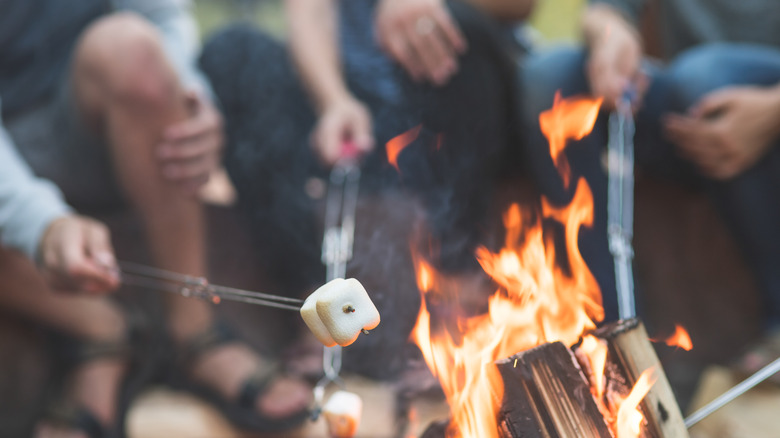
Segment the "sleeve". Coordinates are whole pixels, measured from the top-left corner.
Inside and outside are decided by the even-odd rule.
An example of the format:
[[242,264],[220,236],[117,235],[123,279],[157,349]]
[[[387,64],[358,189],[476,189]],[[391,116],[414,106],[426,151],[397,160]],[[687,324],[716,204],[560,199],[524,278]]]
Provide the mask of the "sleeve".
[[114,5],[119,9],[131,10],[145,17],[161,31],[165,51],[185,88],[198,90],[213,101],[214,95],[207,79],[197,67],[197,57],[200,51],[200,44],[198,28],[192,13],[192,0],[114,0]]
[[57,218],[68,214],[72,211],[65,202],[61,193],[53,183],[35,176],[16,150],[0,119],[0,244],[5,247],[19,250],[34,261],[38,260],[38,246],[44,232],[51,222]]
[[589,4],[602,4],[610,6],[621,13],[633,24],[638,25],[640,18],[646,2],[646,0],[589,0]]

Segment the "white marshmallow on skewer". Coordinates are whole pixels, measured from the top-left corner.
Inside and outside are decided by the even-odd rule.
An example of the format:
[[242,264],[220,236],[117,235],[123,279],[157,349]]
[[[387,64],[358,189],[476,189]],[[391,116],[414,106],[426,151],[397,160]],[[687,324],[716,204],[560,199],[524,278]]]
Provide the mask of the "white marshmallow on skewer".
[[335,279],[325,284],[310,295],[305,301],[300,311],[302,318],[317,339],[326,346],[330,347],[335,345],[348,346],[356,340],[362,330],[370,330],[376,327],[380,321],[380,316],[378,311],[360,282],[355,279]]
[[337,391],[331,395],[324,407],[322,412],[327,424],[329,435],[333,438],[349,438],[354,436],[357,431],[362,413],[362,399],[356,394],[345,391]]

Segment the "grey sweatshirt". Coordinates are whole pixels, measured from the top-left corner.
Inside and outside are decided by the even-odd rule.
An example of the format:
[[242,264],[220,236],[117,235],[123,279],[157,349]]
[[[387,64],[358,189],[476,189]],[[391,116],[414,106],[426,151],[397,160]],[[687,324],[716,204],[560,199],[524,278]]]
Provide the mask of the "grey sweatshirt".
[[[52,221],[71,212],[61,193],[53,183],[36,177],[18,153],[16,147],[4,128],[0,116],[0,246],[20,250],[32,260],[37,260],[39,242],[45,230]],[[114,0],[116,8],[132,10],[146,17],[161,30],[166,52],[186,88],[201,90],[207,97],[213,96],[207,82],[200,72],[196,70],[194,61],[199,49],[197,29],[190,13],[191,0]],[[0,5],[5,1],[28,1],[24,0],[0,0]],[[23,40],[23,35],[17,35],[19,40]],[[3,66],[0,62],[0,72]]]

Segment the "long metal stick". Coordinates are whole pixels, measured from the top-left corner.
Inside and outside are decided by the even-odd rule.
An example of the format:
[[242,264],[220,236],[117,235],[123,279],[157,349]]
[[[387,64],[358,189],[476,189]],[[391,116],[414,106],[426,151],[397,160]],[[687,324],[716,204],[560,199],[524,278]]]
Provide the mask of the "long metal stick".
[[214,302],[222,299],[294,311],[299,311],[304,301],[299,299],[210,284],[205,278],[195,277],[129,262],[120,262],[121,278],[123,283],[150,289],[173,293],[189,297],[199,298]]
[[[326,282],[345,277],[347,264],[352,257],[353,253],[356,209],[359,191],[360,169],[356,161],[350,158],[346,158],[339,161],[331,171],[326,201],[325,224],[321,259],[326,268]],[[313,411],[312,419],[316,420],[323,405],[326,387],[333,383],[343,388],[344,382],[339,376],[342,364],[342,347],[337,345],[332,347],[324,347],[323,354],[323,370],[325,375],[317,382],[314,389],[315,407]]]
[[722,407],[780,371],[780,358],[778,358],[726,392],[692,414],[684,420],[685,426],[689,428],[696,424]]
[[625,96],[619,101],[616,109],[609,117],[608,162],[608,230],[609,248],[614,258],[619,314],[620,319],[628,319],[636,316],[632,264],[634,252],[632,247],[634,198],[634,147],[633,140],[635,128],[631,106],[631,93],[627,92]]

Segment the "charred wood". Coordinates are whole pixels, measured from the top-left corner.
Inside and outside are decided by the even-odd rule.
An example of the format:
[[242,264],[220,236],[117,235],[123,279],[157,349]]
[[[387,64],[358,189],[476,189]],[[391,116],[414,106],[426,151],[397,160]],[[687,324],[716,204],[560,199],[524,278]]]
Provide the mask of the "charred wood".
[[497,362],[498,368],[504,382],[504,396],[499,415],[499,430],[504,438],[518,438],[547,437],[610,438],[611,434],[591,394],[589,386],[580,368],[572,351],[559,342],[542,345]]
[[643,371],[650,368],[655,368],[656,381],[640,405],[646,423],[642,438],[689,438],[688,434],[677,402],[643,324],[637,319],[629,319],[616,322],[605,326],[593,332],[596,337],[603,339],[608,343],[607,364],[605,371],[607,393],[618,393],[627,395]]

